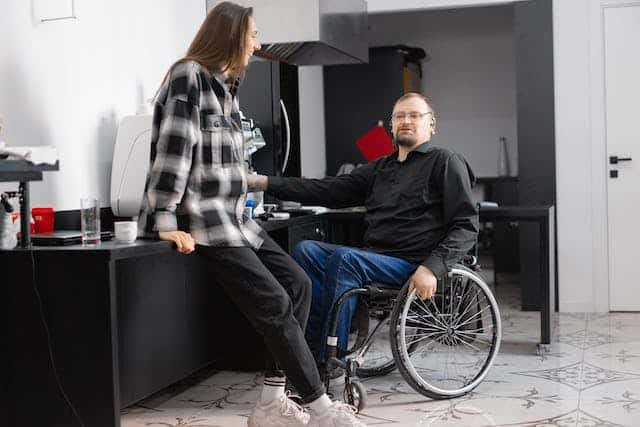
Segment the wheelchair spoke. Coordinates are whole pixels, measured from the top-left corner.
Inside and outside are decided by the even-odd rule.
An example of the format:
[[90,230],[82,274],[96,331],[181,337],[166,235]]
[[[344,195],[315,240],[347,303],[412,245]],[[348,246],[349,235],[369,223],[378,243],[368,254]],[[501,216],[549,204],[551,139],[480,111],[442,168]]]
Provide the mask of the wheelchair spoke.
[[416,304],[427,316],[429,316],[442,327],[446,330],[447,326],[433,313],[428,309],[424,303],[424,301],[419,299],[419,297],[415,297],[420,301]]
[[[460,327],[465,325],[483,318],[482,316],[483,312],[490,309],[490,305],[486,305],[482,310],[474,314],[470,317],[465,319],[463,323],[456,323],[452,326],[456,327]],[[480,316],[479,318],[477,317]]]
[[[419,337],[436,337],[443,336],[443,332],[439,331],[429,331],[429,332],[410,334],[405,334],[405,340],[414,339],[412,338]],[[415,340],[411,342],[407,342],[408,345],[413,344],[413,343],[418,341],[423,338],[419,338],[418,340]]]
[[[457,302],[457,306],[453,312],[452,310],[452,316],[453,316],[457,313],[459,313],[460,307],[463,301],[463,297],[460,295],[455,294],[457,293],[452,292],[452,296],[451,297],[452,299],[454,295],[457,296],[458,301]],[[460,286],[460,288],[463,288],[463,286]],[[459,280],[460,282],[463,280]]]
[[[444,323],[444,317],[447,315],[442,313],[434,302],[434,297],[433,297],[428,300],[435,309],[437,312],[436,318],[435,319],[440,325],[446,329],[448,328],[448,325]],[[421,300],[421,301],[424,305],[424,301]],[[451,320],[448,321],[451,322]]]
[[[443,334],[440,332],[431,332],[427,333],[423,333],[409,334],[405,334],[405,339],[407,345],[410,345],[421,340],[422,339],[428,337],[436,336],[440,336]],[[415,337],[421,337],[416,340],[410,341],[406,341],[410,338],[414,338]]]
[[[477,341],[484,344],[488,346],[491,346],[492,344],[491,342],[483,340],[476,335],[474,334],[469,334],[469,338],[473,338],[474,343],[476,341]],[[463,337],[458,339],[463,342],[467,342],[467,340],[468,338]],[[461,334],[465,335],[465,334],[461,332],[458,334]]]
[[477,303],[477,299],[480,293],[480,290],[476,290],[476,295],[475,293],[474,297],[469,299],[469,302],[462,313],[458,313],[456,317],[453,322],[455,324],[458,319],[463,318],[466,313]]
[[484,351],[476,347],[469,343],[464,340],[460,340],[461,343],[467,346],[472,348],[479,353],[483,353]]
[[[408,347],[430,337],[430,336],[434,334],[427,334],[427,335],[409,342],[404,341],[407,346]],[[433,341],[437,342],[437,341],[432,339],[430,342]]]
[[454,309],[452,301],[455,294],[454,290],[456,285],[455,284],[456,280],[451,278],[449,278],[449,284],[450,282],[449,291],[449,296],[450,300],[449,307],[449,313],[452,317],[454,313]]
[[456,330],[455,334],[460,335],[464,335],[470,337],[485,337],[490,340],[493,335],[492,333],[484,332],[478,332],[463,330]]
[[458,333],[470,333],[476,335],[490,335],[490,333],[484,331],[489,328],[481,327],[480,328],[472,329],[456,329],[454,330]]
[[[452,316],[456,315],[454,314],[459,312],[460,305],[462,302],[462,298],[458,296],[457,306],[454,311],[453,306],[453,302],[451,305],[450,303],[451,310],[451,314]],[[455,292],[455,288],[452,288],[451,291],[450,298],[453,299],[458,294]],[[452,283],[457,282],[462,282],[462,279],[458,280],[450,279]],[[463,286],[462,285],[458,286],[456,287],[463,288]]]
[[410,326],[417,325],[432,328],[436,328],[437,330],[444,331],[447,329],[439,325],[437,325],[432,322],[427,321],[423,319],[423,316],[417,315],[416,314],[416,318],[412,317],[411,318],[407,317],[407,321],[412,325]]
[[468,302],[461,314],[459,310],[456,314],[457,314],[456,319],[458,319],[462,317],[477,303],[479,295],[480,295],[481,291],[479,289],[475,291],[475,295],[472,296],[474,297],[469,297],[465,294],[463,293],[461,297],[461,301],[467,299]]
[[434,301],[434,297],[430,298],[428,300],[435,309],[438,315],[441,316],[442,314],[442,313],[435,303]]
[[483,330],[479,329],[466,331],[468,330],[459,329],[455,331],[456,335],[463,335],[471,337],[486,337],[491,338],[492,334],[488,332],[480,332]]

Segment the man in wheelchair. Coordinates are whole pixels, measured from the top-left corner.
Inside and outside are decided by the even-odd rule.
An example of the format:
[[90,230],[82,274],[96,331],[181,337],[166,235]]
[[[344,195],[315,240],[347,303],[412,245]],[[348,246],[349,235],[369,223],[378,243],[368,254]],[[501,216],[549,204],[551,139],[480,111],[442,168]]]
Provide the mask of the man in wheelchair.
[[[348,290],[377,282],[402,286],[408,281],[410,293],[413,289],[422,300],[429,300],[436,292],[438,279],[444,276],[450,267],[461,261],[475,244],[478,230],[477,210],[472,198],[472,186],[475,179],[470,167],[463,157],[447,149],[432,146],[429,142],[435,133],[436,120],[433,108],[425,97],[418,93],[408,93],[396,100],[391,117],[391,130],[397,152],[355,169],[350,174],[317,179],[249,175],[249,189],[261,189],[281,199],[334,208],[366,206],[363,248],[347,247],[315,241],[302,241],[293,249],[293,256],[312,280],[312,304],[305,335],[318,364],[324,363],[327,335],[332,309],[338,297]],[[352,296],[342,305],[337,332],[339,348],[345,349],[358,298]]]

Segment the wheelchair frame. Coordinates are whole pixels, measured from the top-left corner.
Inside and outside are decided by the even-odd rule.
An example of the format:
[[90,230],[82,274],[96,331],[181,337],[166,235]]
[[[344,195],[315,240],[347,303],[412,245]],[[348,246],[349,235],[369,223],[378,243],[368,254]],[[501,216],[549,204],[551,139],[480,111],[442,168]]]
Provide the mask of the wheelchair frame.
[[[406,315],[408,307],[414,299],[415,291],[407,297],[408,283],[401,287],[376,283],[359,288],[350,289],[341,294],[333,308],[327,339],[327,361],[323,379],[328,390],[330,382],[330,372],[337,367],[345,369],[345,380],[344,397],[345,401],[360,410],[366,406],[366,391],[358,376],[364,377],[382,375],[392,372],[397,367],[409,385],[418,392],[430,398],[441,399],[457,397],[467,393],[479,385],[489,370],[499,350],[501,338],[500,312],[491,289],[477,273],[480,269],[473,255],[464,260],[464,265],[456,265],[442,278],[438,280],[438,290],[433,298],[447,299],[446,289],[441,289],[441,284],[459,277],[470,281],[481,290],[487,300],[493,325],[491,345],[488,356],[480,370],[470,383],[458,389],[450,390],[439,388],[425,381],[417,372],[409,359],[407,349],[399,350],[397,324],[390,323],[390,342],[393,359],[381,366],[373,368],[361,368],[364,356],[369,349],[377,332],[386,322],[387,318],[395,318],[397,323],[399,318]],[[358,335],[352,348],[347,350],[344,360],[339,359],[336,335],[340,311],[347,298],[358,294],[359,299],[356,314],[358,326]],[[375,310],[382,311],[382,319],[369,334],[369,303]],[[463,332],[462,340],[468,340],[473,333]],[[482,325],[478,324],[478,330],[482,330]],[[473,298],[479,297],[478,292]],[[481,316],[477,322],[482,322]],[[475,347],[467,343],[468,347]],[[408,298],[412,299],[407,303]]]

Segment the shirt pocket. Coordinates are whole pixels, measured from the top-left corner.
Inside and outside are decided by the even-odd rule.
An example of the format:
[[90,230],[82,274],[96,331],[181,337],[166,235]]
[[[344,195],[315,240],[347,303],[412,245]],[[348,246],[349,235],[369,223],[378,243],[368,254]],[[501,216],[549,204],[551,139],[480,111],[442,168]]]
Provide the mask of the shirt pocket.
[[202,135],[202,160],[205,167],[211,165],[218,166],[236,165],[242,162],[241,144],[241,137],[237,128],[233,121],[221,114],[215,114],[201,113],[200,128]]
[[395,174],[394,170],[390,168],[381,168],[374,176],[374,181],[365,202],[366,207],[370,210],[383,209],[397,204],[398,192],[393,183]]
[[403,217],[414,219],[416,218],[423,217],[434,203],[432,192],[428,183],[421,179],[414,179],[407,183],[400,192],[398,199],[398,205],[402,208],[401,212]]

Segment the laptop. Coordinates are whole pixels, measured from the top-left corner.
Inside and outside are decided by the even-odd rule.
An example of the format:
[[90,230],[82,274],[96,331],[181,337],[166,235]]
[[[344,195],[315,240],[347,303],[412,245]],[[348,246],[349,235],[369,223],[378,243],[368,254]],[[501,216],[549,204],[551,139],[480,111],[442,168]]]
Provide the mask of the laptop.
[[[81,236],[81,231],[77,230],[57,230],[50,233],[33,233],[31,236],[31,241],[33,245],[40,246],[64,246],[68,245],[81,244],[82,241]],[[104,241],[111,240],[115,234],[111,231],[101,231],[101,240]]]

